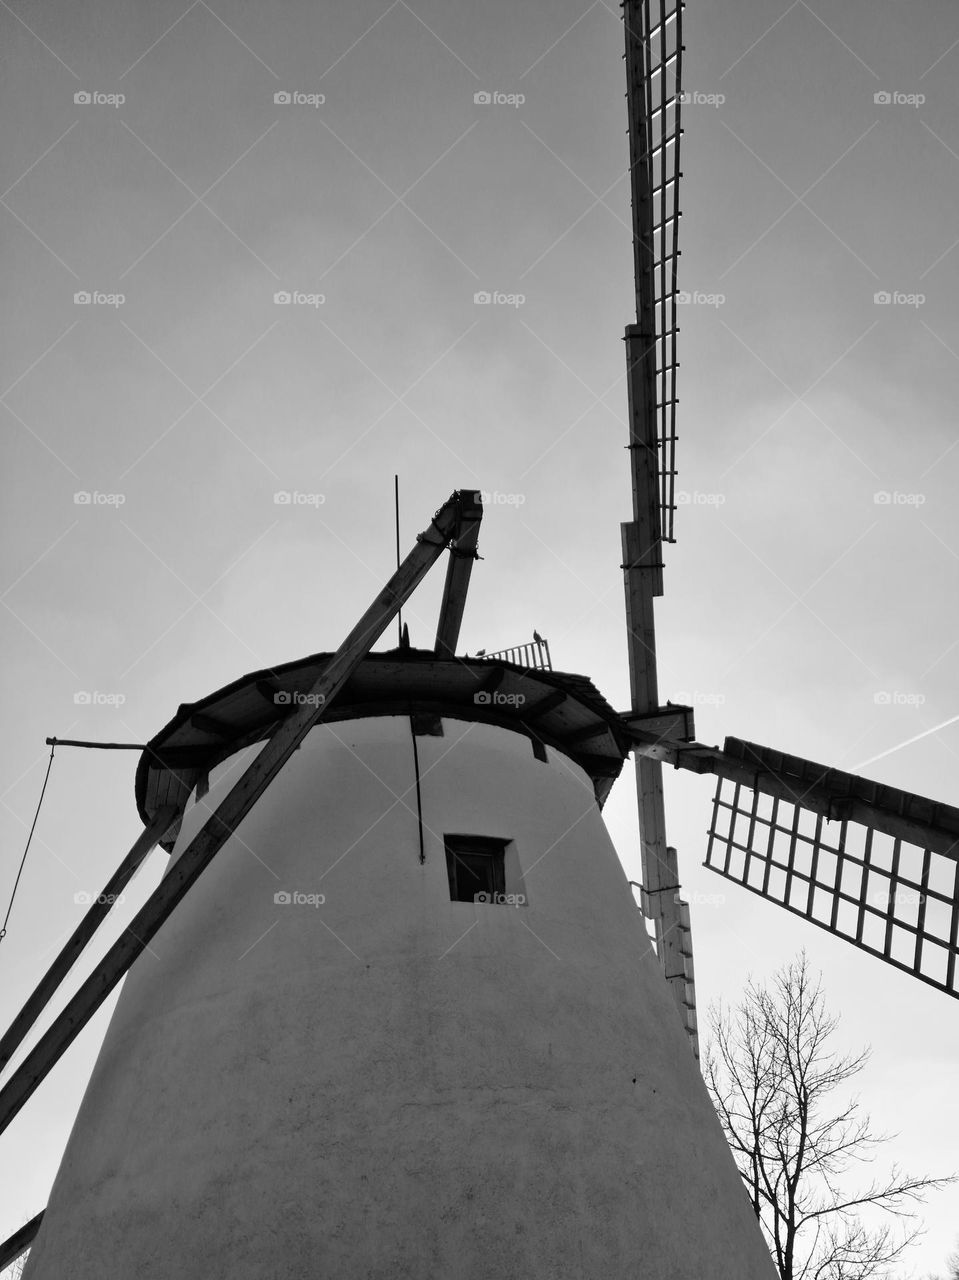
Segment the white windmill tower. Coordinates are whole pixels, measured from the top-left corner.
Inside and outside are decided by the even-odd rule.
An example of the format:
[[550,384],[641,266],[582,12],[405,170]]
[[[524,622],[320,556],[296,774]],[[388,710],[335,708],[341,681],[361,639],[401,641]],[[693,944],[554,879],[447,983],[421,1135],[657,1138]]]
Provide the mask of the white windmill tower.
[[[0,1092],[0,1121],[8,1121],[134,960],[78,1115],[25,1273],[29,1280],[123,1276],[417,1277],[707,1275],[733,1280],[769,1280],[771,1264],[599,810],[629,750],[630,729],[586,679],[488,657],[463,659],[454,654],[483,509],[473,491],[453,494],[339,650],[247,676],[179,712],[143,752],[136,781],[145,832],[1,1047],[7,1057],[67,963],[156,838],[172,849],[169,871],[137,917]],[[434,650],[369,651],[420,579],[448,545],[451,555]]]

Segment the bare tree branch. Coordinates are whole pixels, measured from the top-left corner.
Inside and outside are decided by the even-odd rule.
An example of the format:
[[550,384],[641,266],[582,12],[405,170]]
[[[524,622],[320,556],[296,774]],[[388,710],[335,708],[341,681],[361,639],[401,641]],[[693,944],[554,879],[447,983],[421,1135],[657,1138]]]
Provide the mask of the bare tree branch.
[[[858,1164],[871,1162],[889,1135],[873,1131],[869,1117],[860,1113],[858,1098],[843,1102],[831,1096],[867,1067],[870,1051],[842,1054],[830,1047],[840,1019],[827,1011],[821,985],[803,954],[777,972],[767,987],[750,982],[739,1005],[731,1012],[720,1005],[708,1014],[711,1037],[704,1060],[704,1076],[751,1201],[783,1280],[880,1280],[919,1234],[913,1209],[930,1192],[956,1180],[952,1177],[909,1176],[893,1165],[887,1178],[874,1180],[865,1188],[852,1189],[848,1175]],[[879,1226],[868,1226],[860,1220],[860,1212],[887,1215]],[[959,1280],[959,1257],[949,1279]]]

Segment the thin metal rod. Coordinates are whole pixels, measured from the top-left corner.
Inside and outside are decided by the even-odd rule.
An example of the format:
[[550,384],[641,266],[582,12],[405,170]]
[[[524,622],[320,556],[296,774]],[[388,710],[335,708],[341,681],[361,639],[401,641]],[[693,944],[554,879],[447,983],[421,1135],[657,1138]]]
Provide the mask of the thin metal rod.
[[94,749],[117,750],[133,750],[142,751],[146,749],[146,744],[126,743],[109,743],[79,740],[58,739],[54,737],[47,737],[45,741],[47,745],[56,746],[65,746]]
[[[400,525],[399,502],[399,476],[395,473],[394,480],[395,539],[395,564],[397,571],[400,566]],[[398,644],[402,646],[402,608],[397,612]]]
[[13,887],[2,925],[0,925],[0,941],[5,937],[8,924],[27,857],[32,840],[47,787],[54,757],[55,748],[51,745],[51,750],[40,795]]

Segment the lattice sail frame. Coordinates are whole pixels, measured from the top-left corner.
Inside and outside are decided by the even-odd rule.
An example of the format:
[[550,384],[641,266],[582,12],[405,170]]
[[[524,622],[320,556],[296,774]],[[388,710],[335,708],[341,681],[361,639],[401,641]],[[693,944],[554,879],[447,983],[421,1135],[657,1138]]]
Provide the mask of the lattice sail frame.
[[649,421],[655,421],[659,501],[659,534],[663,541],[674,542],[675,489],[677,332],[679,197],[682,92],[683,0],[626,0],[623,6],[627,37],[627,72],[631,97],[630,155],[638,329],[642,345]]
[[929,849],[845,817],[829,823],[824,815],[799,803],[763,793],[742,783],[720,778],[715,796],[705,865],[732,881],[946,993],[957,997],[957,959],[959,955],[959,862],[956,851],[949,854]]

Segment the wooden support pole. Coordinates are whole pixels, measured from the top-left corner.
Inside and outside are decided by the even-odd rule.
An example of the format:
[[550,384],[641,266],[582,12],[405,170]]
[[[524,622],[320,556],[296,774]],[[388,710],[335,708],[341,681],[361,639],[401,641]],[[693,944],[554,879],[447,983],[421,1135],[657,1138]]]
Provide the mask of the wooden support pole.
[[98,897],[90,906],[72,935],[63,947],[0,1041],[0,1072],[5,1067],[85,947],[109,913],[117,898],[143,861],[162,837],[176,815],[176,807],[171,805],[158,810],[149,825],[143,830]]
[[483,512],[480,492],[463,493],[463,520],[460,530],[451,547],[437,629],[434,652],[441,657],[454,657],[462,621]]
[[151,897],[0,1092],[0,1133],[5,1129],[154,936],[295,751],[430,568],[462,526],[462,498],[456,491],[434,517],[430,526],[330,659],[326,668],[290,714],[275,729],[260,752],[178,858]]
[[43,1210],[0,1245],[0,1273],[4,1270],[22,1254],[31,1245],[39,1230],[44,1215]]

